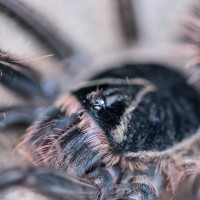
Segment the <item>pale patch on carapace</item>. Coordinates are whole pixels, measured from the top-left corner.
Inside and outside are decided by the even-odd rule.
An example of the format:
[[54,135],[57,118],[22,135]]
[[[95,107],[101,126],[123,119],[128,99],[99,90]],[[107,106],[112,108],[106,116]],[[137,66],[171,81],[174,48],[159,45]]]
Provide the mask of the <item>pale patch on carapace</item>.
[[96,80],[92,80],[85,82],[83,82],[77,85],[73,88],[73,91],[75,91],[81,88],[86,88],[94,86],[96,87],[97,85],[100,86],[105,84],[116,85],[116,86],[119,85],[137,85],[146,86],[151,85],[153,84],[149,81],[145,79],[141,78],[126,78],[126,81],[125,79],[115,78],[102,78],[104,79]]
[[[149,84],[151,85],[146,85],[146,87],[142,88],[136,95],[130,106],[126,109],[122,116],[120,120],[120,124],[113,130],[112,129],[111,133],[110,133],[113,138],[117,143],[121,143],[123,141],[127,139],[125,133],[130,122],[131,118],[131,113],[137,108],[143,97],[147,94],[156,90],[156,86],[153,84]],[[133,118],[132,120],[134,120]]]

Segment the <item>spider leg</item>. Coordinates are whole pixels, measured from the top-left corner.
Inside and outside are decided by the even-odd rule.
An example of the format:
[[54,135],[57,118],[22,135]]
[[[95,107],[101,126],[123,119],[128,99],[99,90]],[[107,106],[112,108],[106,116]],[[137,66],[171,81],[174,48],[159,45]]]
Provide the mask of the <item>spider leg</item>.
[[26,98],[33,99],[52,99],[56,92],[56,88],[51,86],[53,86],[52,82],[41,77],[39,73],[33,69],[26,65],[25,65],[18,60],[8,56],[7,53],[0,51],[0,83],[12,90],[16,92]]
[[86,179],[81,179],[72,177],[68,175],[53,171],[53,170],[45,168],[35,168],[29,167],[27,168],[15,168],[9,169],[5,171],[0,174],[0,191],[6,190],[14,186],[21,186],[32,189],[37,192],[49,197],[61,200],[68,200],[72,199],[77,200],[81,200],[85,199],[90,200],[96,199],[96,194],[94,189],[95,189],[92,185],[88,183]]
[[69,73],[73,73],[74,68],[80,66],[87,66],[90,56],[86,53],[76,48],[75,49],[69,39],[63,38],[62,34],[60,34],[52,23],[40,13],[35,10],[31,9],[28,3],[19,2],[14,0],[0,0],[0,10],[7,15],[11,17],[22,27],[26,30],[28,29],[37,40],[39,40],[42,45],[51,51],[52,54],[59,60],[64,61],[63,64],[68,68],[70,68]]
[[37,115],[41,113],[50,102],[54,100],[54,97],[57,92],[57,88],[54,85],[52,81],[44,79],[38,72],[26,65],[22,63],[18,60],[11,57],[7,55],[7,53],[0,51],[0,84],[6,87],[10,90],[17,93],[20,96],[28,100],[29,103],[24,105],[1,105],[0,110],[0,129],[1,129],[9,125],[19,123],[17,122],[29,124],[33,122]]
[[13,19],[17,21],[22,26],[26,29],[32,29],[31,30],[34,34],[42,43],[44,45],[54,53],[54,55],[60,59],[64,59],[69,56],[70,56],[74,53],[71,44],[66,43],[66,42],[57,31],[50,22],[46,19],[39,13],[33,10],[27,5],[25,3],[12,0],[6,1],[8,0],[0,0],[0,7],[1,11],[3,11],[8,15],[14,16],[14,18]]
[[11,125],[16,124],[25,124],[29,125],[36,119],[37,115],[41,113],[43,109],[46,109],[43,107],[35,107],[32,105],[14,105],[16,106],[4,107],[0,107],[0,128],[1,130]]
[[[190,199],[195,200],[199,200],[200,198],[200,174],[195,174],[197,175],[190,176],[185,179],[185,180],[180,183],[174,192],[170,192],[169,190],[165,192],[160,196],[159,200],[166,200],[170,199],[179,200],[186,200]],[[168,194],[165,193],[167,192]]]
[[134,9],[134,2],[130,0],[126,0],[122,1],[118,0],[117,2],[118,16],[121,29],[122,35],[123,33],[124,40],[126,44],[126,45],[130,45],[130,42],[135,42],[138,38],[138,28],[135,16]]

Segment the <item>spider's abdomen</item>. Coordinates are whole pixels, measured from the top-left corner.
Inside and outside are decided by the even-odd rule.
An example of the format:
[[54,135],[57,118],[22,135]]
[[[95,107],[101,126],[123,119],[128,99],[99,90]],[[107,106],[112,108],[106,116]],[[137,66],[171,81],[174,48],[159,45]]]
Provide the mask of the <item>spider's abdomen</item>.
[[[130,152],[136,152],[144,150],[150,151],[155,150],[161,151],[166,149],[188,137],[195,133],[200,123],[200,102],[199,93],[191,86],[187,84],[187,79],[178,72],[166,67],[154,64],[130,64],[124,66],[106,71],[94,77],[91,82],[96,82],[96,85],[82,88],[74,93],[76,96],[83,105],[84,108],[101,128],[105,133],[113,150],[115,153]],[[100,93],[105,99],[105,107],[98,110],[93,107],[87,99],[87,95],[96,90],[97,86],[99,87]]]

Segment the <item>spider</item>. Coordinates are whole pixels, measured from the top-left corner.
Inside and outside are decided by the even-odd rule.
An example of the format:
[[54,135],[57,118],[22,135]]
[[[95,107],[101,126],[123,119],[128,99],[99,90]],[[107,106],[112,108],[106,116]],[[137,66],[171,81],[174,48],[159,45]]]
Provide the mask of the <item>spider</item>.
[[[198,129],[200,122],[200,95],[198,90],[187,82],[187,78],[182,73],[167,65],[150,62],[143,63],[139,62],[124,62],[96,74],[80,84],[76,85],[67,93],[55,99],[58,92],[52,85],[50,81],[46,80],[36,71],[2,50],[0,56],[1,83],[10,89],[16,92],[29,101],[23,106],[2,107],[0,123],[2,129],[10,125],[22,122],[31,124],[18,147],[23,156],[31,163],[30,167],[17,167],[3,171],[0,175],[0,189],[3,190],[16,185],[32,188],[37,192],[56,199],[118,200],[154,200],[161,194],[166,182],[171,189],[175,190],[182,181],[192,175],[199,174],[199,133]],[[198,187],[199,176],[197,175],[193,185]],[[69,47],[67,53],[72,51]],[[196,192],[198,196],[198,188]]]

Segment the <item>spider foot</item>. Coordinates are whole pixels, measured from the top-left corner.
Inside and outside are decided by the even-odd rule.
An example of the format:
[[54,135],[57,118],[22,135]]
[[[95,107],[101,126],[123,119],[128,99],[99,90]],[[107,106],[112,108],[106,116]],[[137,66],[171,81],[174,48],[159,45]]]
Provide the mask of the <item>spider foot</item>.
[[41,194],[45,196],[61,200],[67,200],[71,199],[76,200],[90,199],[94,199],[96,194],[93,186],[89,184],[86,180],[75,177],[70,176],[54,170],[46,168],[35,168],[29,167],[23,168],[17,167],[19,168],[12,168],[4,171],[0,173],[0,193],[12,187],[16,186],[20,186],[32,189],[36,192]]

